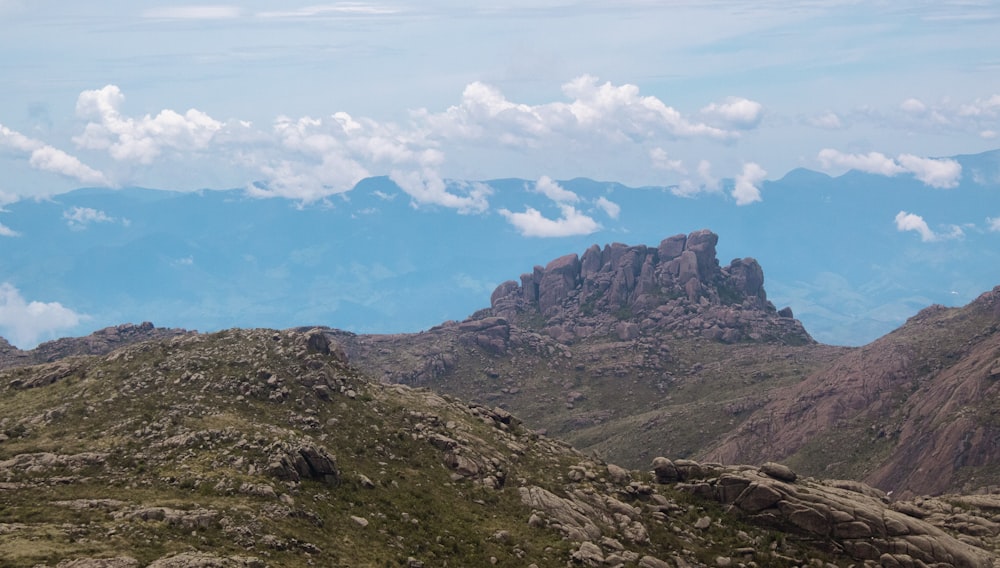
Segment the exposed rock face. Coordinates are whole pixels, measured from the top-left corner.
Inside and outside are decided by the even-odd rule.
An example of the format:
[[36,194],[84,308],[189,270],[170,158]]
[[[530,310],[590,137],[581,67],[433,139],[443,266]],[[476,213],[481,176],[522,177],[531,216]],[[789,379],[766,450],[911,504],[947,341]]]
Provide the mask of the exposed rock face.
[[[663,240],[657,248],[616,243],[601,248],[594,244],[580,258],[575,254],[564,256],[521,276],[520,284],[512,280],[499,285],[491,296],[491,314],[513,320],[536,312],[545,318],[547,334],[563,342],[598,334],[616,334],[624,340],[633,339],[642,333],[669,331],[686,335],[698,335],[726,342],[749,340],[776,340],[794,343],[811,343],[812,339],[788,311],[780,314],[765,296],[763,270],[753,258],[735,259],[726,267],[721,267],[716,257],[717,235],[705,229],[686,235],[676,235]],[[638,326],[626,329],[616,325],[623,320]]]
[[[835,548],[859,560],[880,562],[884,566],[932,565],[937,564],[968,568],[993,568],[991,556],[983,550],[952,537],[936,526],[902,511],[913,510],[919,516],[923,514],[918,506],[904,505],[895,510],[889,506],[885,494],[859,483],[844,484],[811,480],[798,480],[790,469],[780,464],[771,463],[762,468],[709,466],[701,468],[703,476],[690,478],[676,487],[700,496],[717,501],[740,513],[750,522],[835,543]],[[978,532],[993,535],[1000,531],[989,529],[976,520],[971,522],[984,528]],[[653,467],[662,466],[662,458],[658,458]]]

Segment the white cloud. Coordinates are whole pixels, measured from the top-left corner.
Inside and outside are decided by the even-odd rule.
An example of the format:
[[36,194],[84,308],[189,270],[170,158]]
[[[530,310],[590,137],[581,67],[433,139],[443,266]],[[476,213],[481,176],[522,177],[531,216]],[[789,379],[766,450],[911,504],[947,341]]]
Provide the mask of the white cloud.
[[621,207],[617,204],[601,196],[595,202],[597,206],[601,209],[612,219],[617,220],[619,217],[621,211]]
[[449,191],[449,186],[433,169],[426,169],[422,171],[408,171],[394,170],[388,177],[412,198],[412,202],[415,207],[423,205],[436,205],[454,209],[461,214],[482,213],[489,208],[488,196],[492,194],[491,188],[481,183],[463,183],[455,185],[451,188],[463,191],[461,195]]
[[903,211],[900,211],[895,218],[896,230],[901,232],[908,231],[912,231],[919,234],[923,242],[932,242],[940,239],[929,227],[925,221],[921,216]]
[[64,211],[62,217],[66,220],[69,227],[74,230],[84,230],[89,224],[96,223],[108,223],[115,222],[116,219],[108,215],[103,211],[84,207],[74,206],[72,209]]
[[927,111],[927,107],[921,100],[914,98],[909,98],[900,103],[900,109],[907,113],[916,114],[921,114]]
[[649,154],[654,168],[669,171],[677,172],[683,174],[687,173],[682,161],[678,159],[671,159],[666,151],[663,148],[657,147],[650,150]]
[[562,186],[547,176],[542,176],[536,181],[534,191],[544,195],[553,201],[560,203],[575,203],[579,201],[579,196],[575,193],[562,187]]
[[36,301],[27,302],[15,287],[7,282],[0,285],[0,328],[2,335],[14,345],[22,349],[33,348],[41,338],[50,338],[60,331],[70,329],[78,325],[84,317],[56,302],[45,303]]
[[242,12],[239,7],[228,5],[179,5],[175,6],[167,6],[148,9],[142,13],[142,17],[149,19],[188,20],[215,20],[240,18]]
[[713,176],[711,171],[712,167],[711,163],[707,160],[702,159],[699,162],[697,169],[698,178],[694,180],[690,179],[685,179],[677,186],[670,189],[672,194],[682,197],[693,197],[700,193],[714,193],[721,190],[721,184],[719,179]]
[[724,103],[712,103],[703,108],[701,112],[709,122],[726,128],[739,129],[751,129],[758,126],[763,117],[763,106],[758,102],[739,97],[728,97]]
[[946,159],[922,158],[909,154],[903,154],[894,159],[878,152],[871,152],[867,154],[847,154],[829,148],[819,151],[818,158],[823,169],[851,169],[873,174],[891,177],[903,173],[909,173],[926,185],[937,188],[952,188],[957,186],[962,172],[961,166],[956,160]]
[[1000,216],[995,218],[987,218],[986,220],[988,224],[988,230],[992,232],[1000,232]]
[[675,109],[654,96],[641,96],[637,86],[629,84],[617,86],[607,82],[600,84],[596,77],[583,75],[564,84],[561,89],[570,102],[555,102],[533,105],[509,101],[497,88],[480,82],[471,83],[465,89],[460,103],[436,114],[421,110],[414,113],[414,118],[442,138],[487,139],[508,146],[534,145],[543,142],[562,144],[569,140],[579,144],[598,144],[662,138],[700,138],[727,140],[738,138],[738,133],[686,119]]
[[991,140],[997,138],[998,134],[995,130],[984,130],[979,133],[980,138],[987,140]]
[[915,176],[921,182],[929,186],[937,188],[953,188],[957,186],[961,177],[962,167],[957,161],[949,159],[937,159],[923,158],[908,154],[903,154],[898,157],[900,165]]
[[6,146],[29,156],[28,163],[32,168],[57,174],[74,179],[82,183],[89,184],[108,185],[107,180],[102,173],[84,164],[77,158],[68,154],[41,141],[33,139],[0,124],[0,145]]
[[818,157],[823,169],[832,169],[843,168],[886,176],[893,176],[906,171],[892,159],[879,152],[871,152],[867,154],[847,154],[828,148],[820,151]]
[[767,172],[757,164],[752,162],[744,163],[742,172],[736,177],[734,188],[732,194],[736,201],[736,205],[741,206],[750,204],[756,202],[762,201],[759,186],[762,181],[766,178]]
[[17,237],[21,234],[0,223],[0,236],[5,237]]
[[831,130],[835,130],[843,128],[843,121],[839,115],[831,111],[828,111],[819,115],[811,117],[806,120],[808,124],[820,128]]
[[515,213],[505,209],[498,210],[518,231],[522,236],[531,237],[560,237],[590,234],[600,229],[601,225],[591,218],[576,210],[573,206],[566,204],[560,204],[561,216],[557,219],[550,219],[545,217],[536,209],[529,207],[523,212]]
[[190,109],[183,114],[167,109],[160,111],[155,117],[148,114],[140,118],[125,117],[119,112],[125,98],[117,85],[108,85],[100,89],[84,91],[78,97],[76,112],[79,117],[89,121],[82,134],[74,138],[74,142],[82,148],[106,150],[113,159],[121,161],[136,161],[142,164],[150,164],[167,149],[185,153],[206,148],[218,132],[223,129],[223,124],[201,111]]

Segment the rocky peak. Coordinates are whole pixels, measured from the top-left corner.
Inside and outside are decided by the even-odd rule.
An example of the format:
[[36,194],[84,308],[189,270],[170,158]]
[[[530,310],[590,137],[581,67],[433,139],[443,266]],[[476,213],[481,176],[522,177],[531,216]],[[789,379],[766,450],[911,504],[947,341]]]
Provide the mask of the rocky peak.
[[495,316],[525,321],[525,316],[540,315],[544,320],[547,333],[563,341],[621,330],[620,322],[631,322],[640,330],[669,330],[685,335],[698,334],[728,342],[772,339],[800,343],[813,341],[787,308],[779,312],[766,297],[762,267],[752,258],[734,259],[727,267],[721,267],[716,255],[717,235],[707,229],[686,235],[680,234],[666,238],[656,247],[616,243],[588,248],[581,257],[575,254],[561,257],[520,276],[520,283],[510,280],[499,285],[491,296],[491,312]]

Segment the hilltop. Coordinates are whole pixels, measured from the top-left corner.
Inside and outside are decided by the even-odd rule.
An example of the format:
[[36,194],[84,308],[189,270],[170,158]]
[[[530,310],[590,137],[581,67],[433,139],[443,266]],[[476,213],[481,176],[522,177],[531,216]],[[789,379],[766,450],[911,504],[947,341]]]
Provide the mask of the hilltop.
[[346,363],[341,349],[321,330],[235,330],[206,335],[193,333],[141,342],[100,355],[74,356],[50,363],[0,371],[0,554],[5,566],[113,567],[422,566],[727,566],[752,562],[759,566],[887,564],[947,565],[986,568],[995,565],[997,542],[989,512],[1000,504],[986,497],[890,503],[884,494],[860,484],[799,478],[784,466],[730,467],[657,457],[643,470],[631,471],[586,455],[534,431],[504,409],[469,403],[421,389],[370,381]]

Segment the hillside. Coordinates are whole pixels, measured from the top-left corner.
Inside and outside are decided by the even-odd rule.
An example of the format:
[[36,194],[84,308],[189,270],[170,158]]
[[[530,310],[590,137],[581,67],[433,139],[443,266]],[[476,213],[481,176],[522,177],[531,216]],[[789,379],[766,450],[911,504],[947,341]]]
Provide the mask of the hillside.
[[896,331],[864,347],[846,354],[793,387],[779,393],[706,456],[727,462],[784,459],[810,473],[862,479],[876,486],[910,495],[1000,485],[1000,350],[1000,286],[962,308],[928,307]]
[[752,561],[757,566],[840,565],[866,560],[887,565],[996,566],[997,525],[989,519],[1000,503],[988,496],[889,504],[884,494],[859,484],[798,478],[784,466],[726,467],[658,457],[642,471],[629,471],[583,454],[526,428],[511,413],[404,386],[371,382],[345,362],[341,348],[320,331],[233,330],[209,335],[190,334],[138,343],[102,355],[74,356],[51,363],[0,370],[0,558],[5,566],[117,567],[444,566],[728,566]]
[[788,308],[779,310],[767,299],[762,268],[753,258],[736,259],[723,268],[716,258],[717,235],[706,230],[667,238],[655,247],[614,244],[559,258],[514,280],[499,285],[492,295],[492,307],[462,322],[449,322],[414,335],[358,335],[330,331],[357,364],[388,382],[411,384],[510,409],[534,427],[628,467],[644,467],[653,456],[694,457],[745,420],[751,411],[769,402],[772,392],[792,385],[849,349],[816,344]]
[[449,322],[418,334],[370,336],[331,332],[358,363],[386,381],[416,385],[512,410],[535,428],[628,467],[642,467],[656,455],[734,463],[786,460],[808,474],[864,480],[885,490],[910,495],[976,490],[1000,485],[1000,457],[997,398],[1000,344],[995,290],[964,308],[929,307],[896,331],[861,349],[817,345],[788,309],[777,310],[766,298],[762,267],[752,258],[736,259],[723,268],[716,258],[717,235],[706,231],[666,238],[658,247],[614,244],[560,257],[496,288],[490,307],[461,322]]

